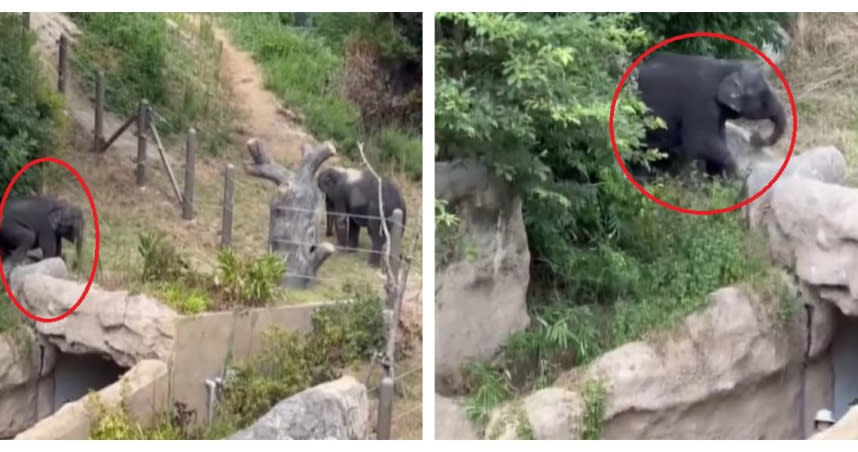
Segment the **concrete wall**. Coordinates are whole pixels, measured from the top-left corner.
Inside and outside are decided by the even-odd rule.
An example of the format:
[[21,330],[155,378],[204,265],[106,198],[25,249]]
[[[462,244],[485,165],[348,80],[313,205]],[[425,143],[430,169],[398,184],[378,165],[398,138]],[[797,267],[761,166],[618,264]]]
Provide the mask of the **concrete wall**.
[[265,333],[273,326],[288,331],[307,333],[312,329],[312,314],[319,307],[327,303],[252,309],[234,312],[215,312],[183,317],[178,320],[171,372],[172,400],[182,402],[196,412],[195,420],[196,426],[205,423],[208,409],[208,393],[205,380],[223,376],[225,368],[230,362],[241,361],[251,357],[262,349]]
[[[154,360],[141,361],[114,383],[98,392],[105,406],[117,406],[124,396],[120,392],[124,381],[128,389],[124,397],[132,416],[143,423],[153,420],[155,416],[168,410],[172,401],[184,403],[197,414],[194,419],[196,425],[205,424],[208,410],[208,393],[205,380],[223,376],[226,366],[230,363],[247,359],[262,350],[266,333],[273,327],[306,334],[312,330],[312,316],[317,308],[332,303],[319,303],[267,308],[260,308],[231,312],[215,312],[179,317],[176,322],[176,335],[170,362]],[[65,394],[79,392],[81,385],[101,384],[105,381],[95,381],[72,362],[66,371],[56,377],[67,379],[55,390],[60,396],[55,398],[54,379],[50,378],[50,385],[45,387],[40,422],[17,436],[16,439],[87,439],[92,421],[85,398],[66,403]],[[55,404],[60,408],[50,417],[43,418],[52,412]]]
[[[159,360],[145,360],[138,363],[118,381],[98,392],[101,402],[107,407],[116,407],[124,400],[131,416],[144,425],[153,422],[158,414],[164,413],[168,406],[168,390],[169,383],[167,365]],[[93,415],[88,408],[88,399],[85,397],[76,401],[67,403],[51,416],[42,420],[29,429],[17,435],[14,439],[84,439],[88,438]]]

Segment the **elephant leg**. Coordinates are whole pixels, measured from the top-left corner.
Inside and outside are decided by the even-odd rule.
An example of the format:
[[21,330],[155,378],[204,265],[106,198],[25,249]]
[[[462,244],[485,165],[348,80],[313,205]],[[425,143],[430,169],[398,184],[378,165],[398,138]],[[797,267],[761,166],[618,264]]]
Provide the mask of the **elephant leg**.
[[359,239],[361,226],[356,221],[352,220],[348,222],[348,245],[350,248],[349,252],[356,252],[359,247]]
[[334,228],[336,235],[337,242],[337,246],[342,247],[347,246],[348,240],[348,224],[349,220],[344,216],[337,214],[337,215],[334,221]]
[[333,211],[333,203],[326,197],[325,203],[326,209],[326,237],[330,237],[333,236],[335,219],[335,215]]
[[385,241],[380,220],[373,219],[368,222],[367,229],[371,239],[372,247],[368,260],[368,264],[372,267],[380,267],[383,250]]

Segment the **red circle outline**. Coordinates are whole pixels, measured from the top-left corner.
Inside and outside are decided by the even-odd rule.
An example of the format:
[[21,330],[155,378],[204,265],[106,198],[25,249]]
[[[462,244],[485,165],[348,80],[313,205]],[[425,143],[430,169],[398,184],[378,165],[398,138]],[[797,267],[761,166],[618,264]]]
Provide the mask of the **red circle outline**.
[[[611,103],[609,124],[610,138],[616,159],[625,175],[640,192],[650,199],[663,207],[682,213],[697,215],[709,215],[729,212],[745,206],[756,200],[772,187],[786,169],[794,149],[797,133],[797,117],[795,101],[791,90],[785,78],[777,66],[762,52],[750,44],[738,38],[723,34],[708,32],[693,32],[672,37],[654,45],[636,59],[623,75],[616,89]],[[785,87],[790,103],[792,111],[793,127],[789,149],[783,164],[772,180],[762,189],[754,195],[747,199],[734,205],[719,209],[707,210],[695,210],[673,205],[657,198],[642,187],[632,176],[624,164],[617,147],[614,130],[614,114],[619,95],[624,85],[634,68],[657,49],[673,42],[694,37],[705,37],[725,39],[740,44],[756,53],[773,69]]]
[[65,313],[56,317],[50,318],[39,317],[26,310],[18,301],[11,290],[0,260],[0,278],[7,293],[18,309],[31,319],[40,322],[49,323],[61,320],[69,316],[80,306],[87,295],[93,283],[96,272],[100,246],[100,236],[97,212],[93,198],[89,189],[81,175],[70,165],[61,159],[50,157],[43,157],[34,160],[25,165],[15,174],[6,188],[0,203],[0,225],[2,225],[2,215],[12,187],[26,170],[37,164],[45,162],[55,163],[65,168],[75,176],[87,195],[92,214],[95,235],[94,258],[89,278],[82,294],[75,304]]

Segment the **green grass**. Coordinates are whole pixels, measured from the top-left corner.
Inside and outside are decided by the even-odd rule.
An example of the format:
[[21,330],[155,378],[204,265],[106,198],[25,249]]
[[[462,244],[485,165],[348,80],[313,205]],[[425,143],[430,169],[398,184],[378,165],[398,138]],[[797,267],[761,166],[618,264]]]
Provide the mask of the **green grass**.
[[[217,77],[217,46],[212,36],[210,23],[204,22],[199,29],[181,15],[164,13],[70,13],[70,16],[83,31],[74,48],[71,64],[75,76],[83,81],[90,93],[94,88],[96,71],[101,70],[105,76],[105,103],[108,110],[115,112],[124,118],[134,113],[140,100],[146,98],[158,115],[152,119],[164,139],[182,139],[188,128],[195,127],[199,132],[201,151],[216,155],[227,141],[234,115]],[[175,30],[168,26],[167,17],[178,25]],[[182,38],[183,34],[195,38],[189,40]]]
[[342,78],[348,76],[344,71],[344,51],[341,44],[342,35],[330,32],[327,21],[321,31],[284,25],[278,13],[239,13],[223,15],[224,21],[238,45],[252,53],[266,76],[265,86],[283,100],[289,107],[300,111],[309,130],[320,139],[333,141],[349,157],[358,158],[357,142],[367,143],[365,152],[381,161],[406,172],[419,181],[422,171],[422,140],[419,134],[392,128],[371,132],[362,124],[358,108],[342,96],[341,89]]

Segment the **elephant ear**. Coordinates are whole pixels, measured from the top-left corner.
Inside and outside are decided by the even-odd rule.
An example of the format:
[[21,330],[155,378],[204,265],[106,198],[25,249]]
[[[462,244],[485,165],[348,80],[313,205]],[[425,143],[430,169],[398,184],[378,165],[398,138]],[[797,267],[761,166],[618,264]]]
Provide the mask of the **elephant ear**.
[[719,84],[716,96],[719,103],[726,106],[735,111],[741,112],[741,100],[744,89],[744,84],[740,71],[733,71],[724,77]]
[[62,207],[58,207],[53,209],[49,212],[47,216],[48,218],[48,222],[52,230],[56,231],[59,228],[63,218],[64,209]]

